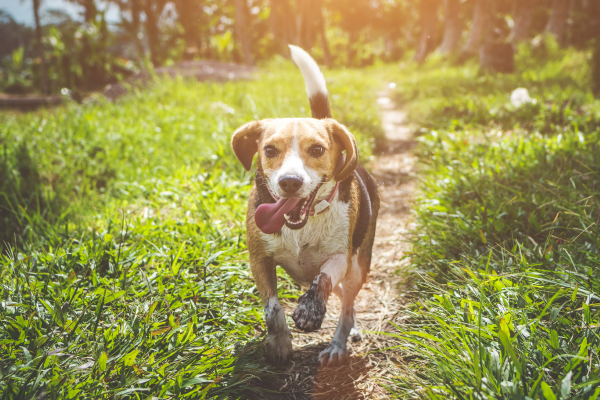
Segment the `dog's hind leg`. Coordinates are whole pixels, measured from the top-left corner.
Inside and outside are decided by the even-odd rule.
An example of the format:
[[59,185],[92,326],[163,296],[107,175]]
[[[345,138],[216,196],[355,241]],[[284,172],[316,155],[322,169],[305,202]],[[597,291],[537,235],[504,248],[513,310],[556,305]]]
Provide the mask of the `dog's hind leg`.
[[354,300],[360,289],[362,284],[361,273],[356,254],[352,259],[350,268],[344,278],[342,284],[342,289],[343,293],[342,300],[342,308],[338,324],[332,340],[328,346],[319,355],[319,360],[322,366],[334,366],[345,362],[348,355],[347,350],[347,340],[349,336],[357,327],[355,320]]

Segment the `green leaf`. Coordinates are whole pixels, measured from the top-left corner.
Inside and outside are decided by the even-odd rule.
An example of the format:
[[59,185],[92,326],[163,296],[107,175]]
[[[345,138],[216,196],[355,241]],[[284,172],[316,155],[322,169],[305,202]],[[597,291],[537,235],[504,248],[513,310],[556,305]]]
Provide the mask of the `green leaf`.
[[550,387],[546,382],[542,382],[541,384],[542,392],[546,400],[557,400],[556,396],[555,395]]
[[196,378],[186,379],[188,380],[183,380],[181,386],[184,387],[196,385],[198,384],[212,382],[212,380],[201,377],[194,377]]
[[122,297],[126,292],[125,290],[122,290],[115,293],[111,293],[107,296],[106,297],[105,302],[104,300],[105,305],[109,304],[109,303]]
[[98,366],[99,370],[103,372],[104,371],[106,370],[107,357],[107,353],[103,351],[98,360]]
[[554,349],[558,349],[559,347],[559,341],[558,334],[556,330],[552,330],[550,334],[550,343],[551,345]]
[[122,391],[115,394],[115,396],[122,396],[131,393],[135,392],[148,391],[151,389],[147,388],[131,388]]
[[173,261],[171,268],[173,276],[175,276],[178,274],[180,267],[180,263],[179,265],[178,261],[185,247],[185,242],[183,242],[180,247]]
[[533,399],[535,396],[537,392],[539,386],[544,376],[544,370],[540,371],[539,375],[531,389],[529,393],[529,397]]
[[159,303],[158,301],[155,301],[151,306],[149,310],[145,320],[146,324],[149,324],[152,316],[156,308]]
[[570,392],[571,392],[572,378],[572,371],[569,371],[566,375],[561,382],[561,394],[562,398],[567,398]]
[[500,340],[506,351],[509,355],[515,366],[520,373],[521,371],[521,364],[513,348],[508,335],[506,334],[504,330],[500,329],[498,333]]
[[137,349],[135,349],[129,353],[124,357],[123,356],[123,361],[124,365],[128,367],[132,366],[135,362],[137,356],[139,352],[139,350]]

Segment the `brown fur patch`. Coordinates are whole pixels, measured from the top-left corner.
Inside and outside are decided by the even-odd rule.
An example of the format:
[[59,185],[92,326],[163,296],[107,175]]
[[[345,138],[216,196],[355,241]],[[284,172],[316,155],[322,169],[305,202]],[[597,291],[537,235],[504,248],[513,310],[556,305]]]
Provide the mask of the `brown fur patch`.
[[[346,162],[343,168],[336,177],[338,181],[347,178],[354,170],[358,162],[358,158],[355,140],[351,133],[344,127],[336,121],[332,119],[319,120],[310,118],[292,118],[288,119],[270,119],[251,122],[240,127],[234,134],[232,138],[232,147],[236,155],[248,171],[251,167],[253,155],[258,153],[258,167],[268,175],[280,168],[288,153],[294,151],[293,144],[296,138],[300,155],[306,166],[323,176],[332,177],[343,150],[346,150]],[[321,145],[325,150],[322,156],[315,157],[309,150],[315,145]],[[269,158],[265,153],[266,146],[271,146],[277,150],[277,154]]]

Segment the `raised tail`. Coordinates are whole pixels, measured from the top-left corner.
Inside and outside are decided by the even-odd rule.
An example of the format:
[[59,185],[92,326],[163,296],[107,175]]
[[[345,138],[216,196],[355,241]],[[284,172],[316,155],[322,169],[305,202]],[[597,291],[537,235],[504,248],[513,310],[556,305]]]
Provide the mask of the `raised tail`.
[[299,47],[293,45],[289,45],[292,58],[300,70],[304,79],[312,113],[312,117],[318,119],[332,118],[330,107],[328,94],[325,79],[317,64],[309,54]]

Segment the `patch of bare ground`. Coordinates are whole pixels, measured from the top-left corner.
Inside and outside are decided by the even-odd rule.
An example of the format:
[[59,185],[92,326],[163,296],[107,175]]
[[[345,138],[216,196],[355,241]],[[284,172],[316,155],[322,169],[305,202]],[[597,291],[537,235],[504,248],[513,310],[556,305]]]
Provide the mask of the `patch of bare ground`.
[[382,203],[378,221],[370,276],[356,299],[357,319],[363,334],[362,342],[349,343],[350,358],[347,365],[335,368],[320,368],[317,355],[327,346],[333,335],[339,318],[341,303],[337,296],[331,295],[327,305],[327,314],[320,330],[316,332],[306,333],[295,328],[290,316],[297,305],[293,303],[285,304],[288,325],[292,328],[294,350],[293,361],[287,368],[277,371],[275,375],[251,385],[262,390],[253,399],[309,399],[322,400],[380,399],[389,398],[390,394],[384,387],[387,380],[400,374],[402,362],[395,351],[385,350],[394,345],[394,339],[381,333],[395,331],[392,323],[401,324],[405,318],[404,311],[408,298],[405,294],[405,277],[400,272],[407,261],[403,257],[410,247],[404,238],[412,223],[410,213],[415,183],[415,157],[412,151],[415,141],[404,112],[398,109],[391,99],[383,92],[378,99],[386,140],[370,165],[372,173],[379,183]]

